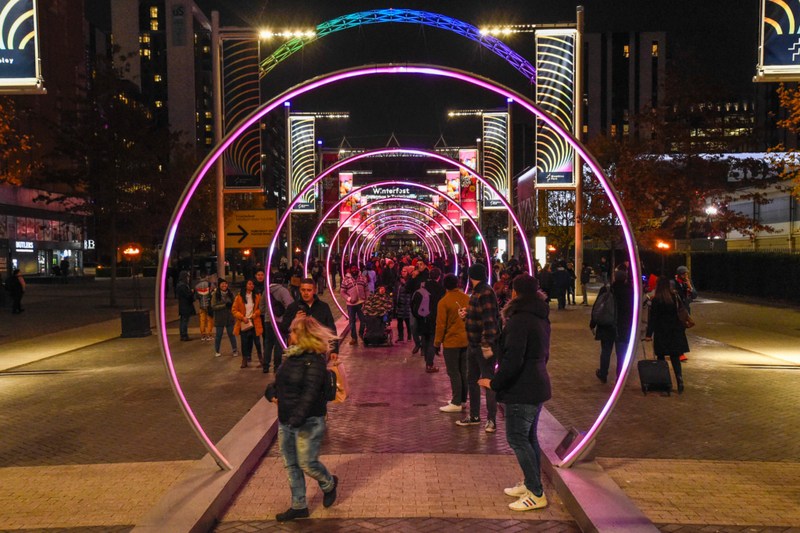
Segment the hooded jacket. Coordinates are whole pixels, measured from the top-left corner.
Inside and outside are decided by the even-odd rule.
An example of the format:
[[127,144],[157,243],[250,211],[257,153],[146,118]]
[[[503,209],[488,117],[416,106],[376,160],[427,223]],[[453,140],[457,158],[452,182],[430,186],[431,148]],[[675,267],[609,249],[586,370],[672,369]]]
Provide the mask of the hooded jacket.
[[551,398],[551,384],[546,368],[549,358],[550,336],[549,308],[541,292],[535,299],[522,299],[518,298],[511,300],[503,311],[503,316],[506,321],[501,338],[501,351],[498,369],[490,384],[492,389],[497,392],[497,401],[508,404],[522,404],[531,405],[543,403]]
[[427,335],[434,336],[436,332],[437,317],[439,301],[445,296],[446,291],[438,281],[428,280],[421,284],[420,288],[424,287],[430,294],[429,301],[429,315],[425,317],[421,317],[417,314],[422,301],[422,296],[418,291],[412,296],[411,305],[411,311],[417,321],[417,327],[419,335]]
[[276,397],[278,401],[278,417],[281,424],[297,428],[303,425],[309,417],[325,416],[327,412],[327,407],[323,392],[323,387],[327,372],[325,360],[322,355],[312,352],[304,352],[296,345],[288,348],[284,353],[284,358],[276,373],[275,381],[266,388],[265,397],[271,401]]
[[[272,300],[282,303],[285,309],[288,309],[289,305],[295,301],[288,290],[282,284],[274,283],[269,285],[269,292]],[[269,297],[261,297],[259,304],[259,308],[261,316],[265,323],[270,323],[272,322],[267,305]],[[276,321],[280,324],[283,315],[276,315]]]

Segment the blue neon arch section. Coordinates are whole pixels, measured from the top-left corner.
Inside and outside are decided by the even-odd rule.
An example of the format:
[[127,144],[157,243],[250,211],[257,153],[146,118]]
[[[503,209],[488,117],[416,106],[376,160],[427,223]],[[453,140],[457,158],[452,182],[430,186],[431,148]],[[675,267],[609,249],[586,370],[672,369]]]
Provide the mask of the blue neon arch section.
[[260,77],[266,75],[282,61],[286,59],[305,45],[332,33],[363,25],[385,23],[402,23],[421,24],[451,31],[476,42],[502,58],[534,84],[536,79],[536,70],[533,65],[494,36],[481,33],[478,28],[462,21],[439,14],[423,11],[404,9],[383,9],[355,13],[330,20],[317,26],[315,35],[311,36],[294,37],[261,62]]

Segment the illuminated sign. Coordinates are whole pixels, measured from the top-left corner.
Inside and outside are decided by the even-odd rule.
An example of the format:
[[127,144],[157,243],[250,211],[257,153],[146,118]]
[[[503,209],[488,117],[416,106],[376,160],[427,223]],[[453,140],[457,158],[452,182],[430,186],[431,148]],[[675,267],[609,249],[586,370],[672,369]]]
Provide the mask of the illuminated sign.
[[38,30],[38,12],[35,0],[0,0],[0,93],[7,94],[40,93],[44,92],[39,55]]
[[[509,116],[507,112],[499,113],[484,113],[482,118],[483,124],[483,176],[489,182],[508,199],[509,183],[509,150],[508,128]],[[499,210],[504,209],[502,202],[490,189],[483,187],[482,200],[482,210]]]
[[87,250],[94,250],[95,248],[95,241],[93,240],[84,240],[84,249]]
[[23,253],[32,253],[34,250],[34,243],[27,241],[16,241],[16,251]]
[[[289,144],[291,148],[289,161],[290,165],[289,171],[291,177],[290,181],[291,187],[289,194],[292,199],[309,184],[315,179],[315,117],[306,115],[304,116],[290,116],[289,121],[289,129],[290,135]],[[293,210],[293,212],[316,212],[316,188],[303,195],[303,197]]]
[[757,74],[753,81],[800,81],[800,0],[761,0],[760,35],[759,62],[757,66]]
[[[569,132],[573,132],[574,112],[574,83],[575,79],[574,50],[576,35],[576,30],[539,30],[536,35],[537,73],[537,103],[551,114],[558,124]],[[574,159],[574,152],[567,140],[554,131],[552,127],[540,119],[537,119],[536,138],[536,186],[542,188],[570,188],[575,186],[573,173]]]
[[[223,83],[223,115],[225,133],[258,107],[259,100],[258,51],[258,40],[242,40],[222,39],[221,55]],[[261,131],[258,122],[248,128],[244,134],[231,143],[226,151],[223,159],[224,171],[224,190],[232,192],[259,192],[263,190],[262,176]],[[174,3],[172,7],[172,46],[185,46],[191,42],[188,38],[191,34],[191,4],[182,4]],[[206,142],[213,137],[210,131],[206,133]]]
[[[477,219],[478,214],[477,197],[477,191],[478,187],[476,178],[472,176],[463,169],[460,172],[460,201],[461,205],[473,219]],[[460,162],[471,170],[477,172],[478,166],[478,154],[477,149],[460,149],[458,153]]]

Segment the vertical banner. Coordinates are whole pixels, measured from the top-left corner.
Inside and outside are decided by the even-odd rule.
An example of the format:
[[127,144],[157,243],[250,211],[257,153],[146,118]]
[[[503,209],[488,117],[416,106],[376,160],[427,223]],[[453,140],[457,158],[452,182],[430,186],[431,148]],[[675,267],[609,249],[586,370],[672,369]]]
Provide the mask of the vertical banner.
[[[574,48],[577,34],[576,30],[539,30],[536,34],[537,80],[537,103],[547,111],[568,132],[573,132],[574,112],[574,93],[575,73]],[[537,188],[574,188],[575,184],[573,171],[574,155],[572,147],[549,126],[541,120],[537,120],[536,137],[536,146]]]
[[[339,174],[339,199],[341,199],[352,191],[353,185],[353,173],[345,173],[343,172]],[[353,211],[353,197],[351,197],[340,206],[339,215],[339,225],[341,226]]]
[[[509,200],[509,116],[507,112],[491,113],[483,113],[483,177],[502,194],[505,199]],[[505,208],[498,197],[492,191],[485,187],[480,187],[483,191],[482,198],[482,210],[504,210]]]
[[800,0],[761,0],[760,35],[759,61],[755,81],[767,82],[772,81],[796,81],[800,80],[800,11]]
[[[457,202],[460,200],[460,188],[461,178],[460,171],[447,171],[445,175],[446,177],[446,193],[449,197]],[[454,225],[458,225],[460,222],[460,212],[453,203],[447,201],[447,216]]]
[[[478,214],[477,207],[477,180],[464,171],[460,171],[460,201],[461,205],[473,219],[477,219]],[[459,149],[459,161],[467,167],[476,172],[478,168],[478,154],[477,149]]]
[[[324,178],[320,184],[322,189],[320,209],[325,212],[341,198],[341,192],[340,177],[336,172]],[[339,157],[338,153],[323,152],[322,157],[322,171],[323,171],[338,161]],[[334,222],[339,220],[338,215],[335,210],[327,220]]]
[[43,93],[44,91],[39,54],[38,23],[38,8],[36,0],[0,0],[0,94],[21,94],[34,92]]
[[[223,101],[225,133],[229,132],[231,128],[260,105],[258,41],[252,40],[237,41],[224,40],[222,51]],[[263,188],[261,176],[261,145],[259,125],[257,122],[233,142],[223,155],[224,177],[224,190],[234,192],[261,192]],[[207,141],[206,147],[211,148],[209,142],[212,135],[210,131],[198,132],[198,137],[205,137]]]
[[[315,177],[315,117],[306,115],[289,116],[289,130],[291,153],[288,159],[290,176],[291,188],[288,196],[292,199],[313,181]],[[316,187],[304,195],[292,211],[300,213],[316,212]]]

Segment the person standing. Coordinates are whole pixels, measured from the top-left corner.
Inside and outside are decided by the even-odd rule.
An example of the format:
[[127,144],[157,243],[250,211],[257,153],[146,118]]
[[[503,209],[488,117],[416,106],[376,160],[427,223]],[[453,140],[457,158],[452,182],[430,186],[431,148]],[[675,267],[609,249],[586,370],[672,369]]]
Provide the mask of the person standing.
[[[364,322],[363,305],[369,296],[368,281],[364,275],[359,273],[357,264],[352,264],[349,271],[345,276],[340,285],[340,294],[346,300],[347,305],[351,336],[351,345],[355,345],[359,336],[363,337],[365,326]],[[357,319],[360,322],[359,329],[355,328]]]
[[[242,346],[242,359],[241,368],[246,368],[251,360],[253,347],[258,341],[263,331],[259,305],[261,296],[254,291],[255,286],[253,280],[247,280],[240,294],[235,299],[231,311],[236,320],[234,335],[239,335]],[[263,369],[263,361],[259,345],[258,356]]]
[[179,323],[180,341],[190,341],[191,339],[188,335],[188,326],[191,316],[196,314],[194,303],[194,295],[189,286],[189,272],[182,270],[179,274],[179,281],[176,290],[180,318]]
[[592,270],[586,263],[582,263],[582,267],[580,277],[582,297],[582,301],[581,305],[588,305],[587,292],[587,286],[590,281]]
[[69,259],[65,256],[60,262],[60,271],[62,279],[62,284],[67,284],[68,280],[67,280],[69,273],[70,268],[70,264]]
[[212,293],[211,308],[214,314],[216,332],[215,339],[215,356],[220,358],[220,350],[223,332],[226,331],[232,347],[234,357],[238,357],[237,344],[234,334],[235,319],[231,311],[234,300],[234,295],[230,290],[227,282],[224,278],[220,278],[217,285],[217,289]]
[[304,276],[303,268],[299,260],[295,258],[289,272],[291,278],[289,278],[292,297],[296,300],[300,299],[299,298],[299,290],[300,284]]
[[548,297],[546,301],[549,303],[552,296],[553,291],[552,286],[553,285],[551,268],[549,263],[546,263],[543,267],[539,273],[538,279],[540,284],[540,288]]
[[555,272],[552,273],[553,286],[556,292],[556,296],[559,310],[566,310],[566,297],[569,286],[573,283],[571,278],[566,269],[566,264],[564,261],[560,261]]
[[[460,310],[459,315],[465,319],[465,327],[468,339],[467,358],[468,369],[467,369],[470,406],[470,416],[455,423],[460,426],[480,425],[480,408],[481,388],[478,384],[479,378],[493,379],[495,373],[495,366],[497,359],[500,328],[496,294],[488,284],[486,267],[481,263],[474,263],[469,269],[468,275],[473,289],[466,309]],[[496,393],[490,389],[486,389],[487,423],[484,430],[488,433],[496,433]]]
[[573,263],[567,263],[566,270],[570,278],[570,282],[567,288],[567,305],[576,305],[575,292],[575,282],[577,278],[575,272]]
[[660,360],[670,357],[676,379],[678,392],[682,393],[684,389],[680,356],[690,351],[685,332],[685,328],[678,315],[678,309],[682,305],[679,298],[675,293],[668,278],[660,277],[657,282],[655,294],[652,300],[645,338],[646,342],[653,341],[653,348],[655,356]]
[[[292,321],[289,330],[289,346],[285,353],[286,359],[276,373],[275,381],[266,388],[265,397],[278,405],[278,435],[281,453],[288,476],[292,498],[291,508],[275,517],[279,523],[309,516],[306,498],[305,474],[317,481],[323,494],[323,505],[326,509],[334,504],[337,496],[338,476],[332,475],[319,458],[321,445],[326,429],[327,403],[323,393],[325,380],[329,379],[327,374],[325,356],[330,344],[335,342],[335,334],[311,316],[303,314]],[[309,280],[311,296],[315,298],[313,280]]]
[[214,326],[214,322],[213,313],[210,314],[211,296],[214,289],[213,284],[209,280],[206,270],[201,270],[200,274],[201,278],[195,286],[194,292],[195,298],[198,302],[200,319],[200,327],[201,341],[212,341],[212,333]]
[[541,450],[538,442],[537,431],[539,417],[543,403],[551,398],[551,385],[546,367],[549,357],[551,327],[549,320],[549,307],[545,301],[546,295],[539,291],[538,280],[528,275],[520,275],[513,280],[513,298],[503,312],[505,326],[502,336],[502,356],[496,375],[491,379],[484,378],[479,381],[479,385],[497,393],[497,401],[505,404],[506,435],[508,444],[514,451],[525,479],[513,487],[504,489],[505,494],[519,499],[509,505],[510,510],[527,511],[547,507],[547,499],[544,493],[541,477]]
[[338,357],[338,335],[332,313],[328,304],[319,299],[315,292],[315,284],[311,278],[301,279],[300,292],[301,298],[295,301],[288,306],[281,322],[280,328],[285,338],[288,338],[294,319],[310,316],[329,329],[331,333],[336,340],[332,342],[330,350],[331,359],[335,361]]
[[369,292],[370,294],[375,292],[375,282],[377,278],[377,274],[374,270],[373,263],[368,261],[365,266],[364,276],[366,277],[368,285]]
[[317,294],[320,295],[324,294],[326,275],[325,266],[322,260],[318,259],[315,264],[312,268],[312,277],[315,281],[317,286]]
[[24,310],[21,306],[21,301],[26,289],[25,282],[19,269],[13,269],[12,273],[7,279],[5,286],[11,297],[12,301],[12,314],[21,314]]
[[[697,297],[697,292],[689,277],[689,273],[686,266],[679,266],[675,277],[671,283],[672,288],[676,295],[681,301],[682,305],[686,308],[687,312],[691,316],[691,304]],[[680,359],[681,361],[685,361],[688,359],[685,354],[681,354]]]
[[603,285],[607,285],[609,281],[609,277],[611,270],[611,265],[607,261],[605,257],[602,257],[600,264],[598,268],[598,272],[600,273]]
[[262,373],[268,373],[270,368],[270,362],[273,361],[273,370],[275,373],[282,362],[283,349],[272,324],[272,318],[267,307],[271,300],[273,304],[273,312],[275,316],[276,324],[280,325],[284,314],[289,305],[294,302],[289,292],[283,285],[283,279],[280,273],[276,273],[272,278],[272,282],[269,286],[269,292],[260,299],[259,307],[264,324],[263,332],[264,348],[264,359],[262,365]]
[[438,303],[445,294],[445,290],[438,281],[441,276],[441,271],[435,267],[430,270],[430,279],[424,282],[412,297],[411,306],[412,315],[416,318],[418,331],[420,337],[423,355],[425,360],[427,373],[436,373],[439,369],[434,364],[435,351],[434,346],[438,307]]
[[511,278],[510,274],[506,269],[500,272],[500,279],[494,284],[493,289],[497,295],[498,301],[498,309],[503,309],[510,300],[511,298]]
[[439,408],[441,412],[460,412],[467,399],[467,350],[468,344],[465,323],[459,313],[460,309],[467,308],[469,304],[469,297],[458,288],[458,278],[453,274],[447,274],[443,281],[443,287],[447,292],[438,304],[434,344],[437,350],[443,345],[443,354],[448,375],[451,384],[452,398],[447,405]]
[[408,336],[408,340],[412,340],[412,332],[410,320],[411,316],[411,310],[410,305],[411,299],[411,295],[406,292],[406,285],[408,281],[408,274],[410,267],[403,267],[396,291],[396,303],[395,312],[397,319],[398,343],[404,343],[404,325]]
[[612,350],[616,350],[616,375],[618,380],[621,373],[630,338],[633,307],[633,285],[627,281],[627,272],[618,269],[614,275],[614,281],[610,286],[604,285],[598,293],[598,298],[610,290],[614,296],[616,321],[613,325],[601,325],[596,323],[594,319],[590,319],[590,327],[595,335],[595,339],[601,341],[600,367],[596,372],[596,376],[603,384],[607,383],[609,371],[611,354]]

